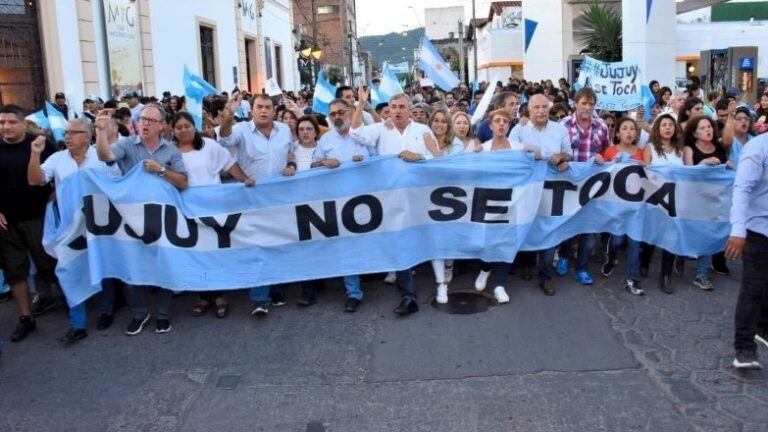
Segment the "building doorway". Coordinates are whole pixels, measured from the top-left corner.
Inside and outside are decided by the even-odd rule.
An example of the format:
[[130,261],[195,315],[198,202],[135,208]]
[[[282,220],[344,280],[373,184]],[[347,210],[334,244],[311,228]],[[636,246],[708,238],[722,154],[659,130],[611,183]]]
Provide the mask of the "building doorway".
[[0,105],[15,104],[27,109],[33,109],[42,107],[46,99],[46,89],[37,13],[37,2],[25,0],[3,0],[0,4]]

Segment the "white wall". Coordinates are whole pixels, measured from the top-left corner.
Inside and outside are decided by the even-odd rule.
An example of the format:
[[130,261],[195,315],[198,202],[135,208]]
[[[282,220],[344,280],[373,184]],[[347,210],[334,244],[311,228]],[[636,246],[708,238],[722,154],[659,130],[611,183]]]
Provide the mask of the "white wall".
[[[457,37],[459,33],[459,21],[466,22],[464,18],[464,6],[453,6],[455,7],[433,8],[428,8],[424,9],[424,30],[428,39],[445,39],[449,37],[451,32]],[[400,29],[393,29],[394,32]]]
[[701,51],[712,49],[721,49],[738,46],[758,46],[757,66],[756,77],[768,77],[768,21],[759,21],[754,23],[742,22],[733,22],[690,24],[677,24],[677,43],[676,52],[677,56],[699,55]]
[[[283,84],[282,90],[298,90],[299,85],[298,80],[298,69],[294,48],[295,43],[292,31],[293,25],[293,18],[290,6],[289,0],[266,0],[262,14],[262,38],[270,38],[272,48],[276,42],[282,46]],[[271,59],[273,72],[275,69],[274,47],[272,49]],[[263,50],[264,44],[263,40],[259,42]]]
[[55,3],[56,13],[56,20],[58,28],[58,35],[57,45],[53,49],[60,52],[61,64],[63,74],[64,88],[60,89],[50,89],[51,96],[58,92],[65,92],[70,110],[74,109],[79,114],[82,110],[82,101],[85,97],[84,90],[82,57],[80,47],[77,14],[75,0],[60,0]]
[[234,86],[233,67],[238,67],[238,57],[235,9],[227,2],[176,0],[149,1],[151,25],[153,56],[155,72],[156,91],[159,95],[167,89],[174,94],[183,94],[183,68],[185,64],[200,75],[199,18],[203,23],[215,25],[216,45],[215,52],[217,68],[215,85],[218,89],[229,92]]

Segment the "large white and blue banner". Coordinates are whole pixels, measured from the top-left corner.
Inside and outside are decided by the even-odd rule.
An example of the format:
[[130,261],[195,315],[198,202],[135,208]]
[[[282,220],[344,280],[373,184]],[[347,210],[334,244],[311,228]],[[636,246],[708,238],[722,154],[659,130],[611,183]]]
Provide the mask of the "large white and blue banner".
[[458,156],[408,164],[393,156],[346,165],[334,170],[317,168],[289,177],[268,178],[250,189],[240,184],[194,187],[180,193],[163,179],[136,168],[120,180],[112,180],[86,169],[60,185],[57,217],[47,216],[45,242],[47,250],[58,258],[57,274],[71,304],[77,304],[100,290],[99,283],[105,277],[117,277],[129,283],[195,291],[246,288],[253,286],[402,269],[436,258],[480,258],[487,261],[512,261],[519,250],[538,250],[552,247],[579,233],[610,232],[653,243],[680,255],[710,254],[722,250],[730,229],[728,218],[733,173],[717,166],[646,168],[632,164],[572,163],[570,171],[559,173],[545,163],[515,152],[493,152]]
[[613,111],[626,111],[643,106],[644,99],[642,91],[643,81],[642,71],[637,63],[629,61],[617,62],[604,62],[586,56],[579,68],[579,77],[577,83],[577,88],[591,87],[597,95],[596,108]]

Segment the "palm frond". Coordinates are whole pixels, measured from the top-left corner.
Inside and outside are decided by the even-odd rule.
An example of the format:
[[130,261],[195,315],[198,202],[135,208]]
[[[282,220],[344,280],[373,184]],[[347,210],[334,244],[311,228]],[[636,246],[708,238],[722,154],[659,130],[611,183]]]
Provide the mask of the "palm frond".
[[587,54],[596,59],[608,62],[622,61],[622,19],[620,14],[609,6],[593,2],[585,10],[581,19],[587,32],[581,37],[586,46],[580,53]]

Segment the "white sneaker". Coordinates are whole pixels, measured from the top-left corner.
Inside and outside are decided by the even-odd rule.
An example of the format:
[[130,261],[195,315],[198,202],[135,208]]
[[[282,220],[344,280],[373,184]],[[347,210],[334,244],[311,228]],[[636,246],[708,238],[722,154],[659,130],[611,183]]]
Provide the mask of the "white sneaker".
[[388,272],[384,280],[385,283],[391,285],[395,284],[396,280],[396,272]]
[[451,282],[453,277],[453,266],[445,266],[444,275],[445,279],[445,283],[447,284]]
[[483,291],[486,287],[488,279],[491,273],[490,271],[483,271],[481,270],[475,281],[475,289],[478,291]]
[[437,303],[442,304],[446,304],[448,301],[448,288],[447,284],[442,283],[437,285],[437,290],[436,299]]
[[500,304],[504,304],[509,302],[510,300],[503,286],[497,286],[494,290],[494,296],[498,302]]

